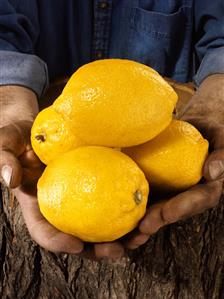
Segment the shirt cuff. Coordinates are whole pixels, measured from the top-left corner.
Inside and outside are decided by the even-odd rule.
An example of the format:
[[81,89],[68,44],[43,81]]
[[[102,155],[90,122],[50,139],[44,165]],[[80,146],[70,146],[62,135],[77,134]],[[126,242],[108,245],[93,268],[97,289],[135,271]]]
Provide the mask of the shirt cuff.
[[38,57],[34,55],[19,53],[14,51],[10,51],[0,50],[0,85],[18,85],[26,87],[32,90],[36,93],[39,99],[43,95],[48,85],[48,76],[47,65]]
[[194,81],[197,86],[199,86],[206,77],[213,74],[224,74],[224,47],[220,47],[220,48],[213,49],[208,52],[204,57],[196,74],[194,77]]

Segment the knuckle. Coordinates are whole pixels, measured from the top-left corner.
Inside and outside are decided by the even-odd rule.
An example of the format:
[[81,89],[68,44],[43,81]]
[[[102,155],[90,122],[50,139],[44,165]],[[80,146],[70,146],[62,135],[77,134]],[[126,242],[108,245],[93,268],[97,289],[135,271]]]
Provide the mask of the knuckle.
[[47,250],[52,251],[48,243],[48,242],[49,241],[44,238],[40,238],[42,239],[38,238],[38,237],[34,231],[30,230],[29,229],[29,233],[32,240],[38,245]]
[[160,216],[163,223],[166,224],[167,222],[167,225],[170,221],[170,217],[169,214],[168,214],[166,209],[163,207],[160,212]]
[[186,196],[182,196],[184,195],[181,193],[176,196],[170,198],[166,200],[164,200],[163,204],[161,204],[159,211],[159,219],[160,225],[159,229],[161,227],[172,223],[178,221],[183,211],[186,207],[186,206],[187,205],[182,203],[186,203]]
[[44,238],[40,243],[39,241],[39,245],[45,249],[52,252],[56,252],[54,253],[61,251],[61,252],[64,251],[66,251],[61,248],[58,248],[58,244],[59,245],[58,243],[56,247],[55,246],[55,240],[52,240],[55,238],[48,238],[50,239]]
[[137,236],[136,237],[134,241],[135,245],[140,246],[144,244],[148,241],[149,237],[149,235],[147,234],[140,234]]
[[146,219],[144,219],[139,226],[139,229],[141,233],[145,234],[150,233],[150,224],[148,220]]
[[214,196],[210,196],[209,201],[209,206],[212,208],[216,207],[219,203],[220,197],[221,196],[216,196],[218,195]]
[[222,185],[219,181],[215,182],[211,185],[209,187],[206,194],[207,195],[207,199],[206,197],[209,207],[211,207],[212,208],[217,206],[219,203],[221,197],[222,191]]
[[[52,252],[56,252],[58,251],[55,247],[55,241],[53,236],[50,236],[50,237],[44,233],[43,234],[44,224],[42,221],[40,221],[35,224],[35,225],[28,227],[29,232],[32,239],[33,240],[40,246],[45,249]],[[40,227],[38,228],[37,229],[37,224]]]

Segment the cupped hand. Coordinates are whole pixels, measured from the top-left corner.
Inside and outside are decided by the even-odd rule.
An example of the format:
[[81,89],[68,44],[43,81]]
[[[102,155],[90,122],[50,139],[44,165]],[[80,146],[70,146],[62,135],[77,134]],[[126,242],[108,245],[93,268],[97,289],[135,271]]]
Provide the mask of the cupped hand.
[[[32,149],[22,154],[23,158],[16,161],[14,156],[10,156],[5,155],[7,163],[13,170],[12,175],[11,186],[16,186],[20,181],[20,185],[12,190],[18,201],[28,230],[33,240],[42,247],[52,252],[60,253],[60,252],[76,254],[80,254],[91,259],[99,259],[103,257],[113,259],[117,259],[123,255],[123,248],[118,242],[99,244],[94,244],[86,250],[84,249],[85,245],[81,240],[71,235],[61,232],[48,222],[41,213],[38,204],[37,198],[34,191],[36,188],[37,181],[42,172],[43,167],[40,162],[32,151]],[[23,173],[22,178],[21,180],[18,176]],[[25,189],[22,182],[26,182]],[[30,161],[32,165],[30,168]],[[14,170],[18,167],[18,170]]]
[[181,119],[189,122],[195,126],[209,142],[210,146],[210,153],[205,162],[203,169],[203,175],[205,182],[194,186],[186,191],[179,194],[173,197],[159,202],[150,206],[147,210],[146,214],[139,224],[137,229],[127,236],[123,241],[124,246],[129,249],[134,249],[145,243],[151,235],[157,232],[161,227],[193,216],[214,207],[218,204],[221,197],[224,192],[224,104],[224,75],[213,75],[205,80],[190,102]]
[[105,243],[93,244],[85,244],[79,239],[71,235],[63,233],[50,224],[44,217],[41,213],[39,209],[38,202],[36,196],[28,194],[23,191],[19,188],[14,189],[14,193],[20,204],[23,216],[27,227],[32,239],[42,247],[52,252],[78,254],[80,254],[80,256],[95,260],[102,258],[108,258],[114,260],[119,258],[123,255],[124,251],[123,247],[118,241]]
[[44,165],[40,161],[32,149],[30,143],[30,130],[32,125],[32,121],[21,120],[8,122],[7,125],[1,127],[0,130],[1,143],[0,148],[0,165],[1,175],[4,182],[8,187],[12,188],[12,191],[18,200],[20,205],[25,222],[32,238],[40,245],[47,249],[55,252],[60,251],[77,253],[81,251],[83,247],[82,242],[58,231],[44,219],[39,210],[37,199],[35,195],[36,191],[37,182],[44,169]]
[[58,230],[49,223],[42,215],[39,209],[36,193],[37,182],[44,169],[44,166],[35,154],[30,143],[30,133],[33,121],[38,112],[37,100],[35,94],[30,90],[23,87],[15,86],[7,86],[5,87],[0,87],[0,102],[1,106],[0,129],[0,166],[1,180],[10,188],[18,200],[20,205],[25,222],[32,239],[44,248],[50,251],[55,252],[73,253],[74,254],[81,253],[81,255],[94,259],[105,257],[113,259],[119,258],[123,253],[123,248],[119,242],[115,242],[99,244],[94,244],[86,246],[81,240],[71,235],[66,234]]
[[0,128],[0,135],[1,139],[0,144],[0,168],[2,177],[5,183],[8,187],[13,188],[19,186],[23,189],[28,193],[36,193],[36,185],[39,178],[43,171],[44,166],[35,154],[31,147],[29,138],[30,134],[30,130],[32,125],[32,121],[22,120],[12,122]]

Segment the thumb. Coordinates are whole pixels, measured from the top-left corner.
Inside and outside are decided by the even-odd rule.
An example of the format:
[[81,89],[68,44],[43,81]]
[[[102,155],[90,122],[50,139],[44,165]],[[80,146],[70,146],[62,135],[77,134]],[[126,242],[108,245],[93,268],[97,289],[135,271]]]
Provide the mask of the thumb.
[[1,176],[3,180],[3,181],[7,187],[14,188],[20,185],[21,184],[22,176],[22,172],[23,174],[22,168],[19,162],[15,156],[14,155],[14,154],[8,151],[1,151],[0,154],[1,155],[0,160],[0,164]]
[[203,169],[203,175],[207,181],[215,180],[224,179],[224,125],[213,121],[211,121],[204,119],[199,118],[201,117],[189,118],[185,116],[181,119],[188,121],[192,124],[202,133],[203,137],[208,139],[209,143],[209,147],[212,152],[209,155],[205,162]]
[[17,158],[25,151],[27,138],[28,128],[27,124],[23,123],[22,129],[18,124],[10,124],[1,128],[0,129],[0,170],[1,176],[6,185],[11,188],[14,188],[20,185],[22,178],[23,171],[19,161]]
[[224,179],[224,126],[220,125],[217,125],[217,127],[213,126],[208,127],[207,132],[208,137],[210,144],[211,149],[213,150],[209,155],[205,162],[203,169],[203,175],[207,181]]
[[214,151],[210,154],[205,162],[203,169],[203,175],[205,178],[205,179],[209,181],[214,180],[219,180],[224,179],[224,148],[222,149],[221,149]]

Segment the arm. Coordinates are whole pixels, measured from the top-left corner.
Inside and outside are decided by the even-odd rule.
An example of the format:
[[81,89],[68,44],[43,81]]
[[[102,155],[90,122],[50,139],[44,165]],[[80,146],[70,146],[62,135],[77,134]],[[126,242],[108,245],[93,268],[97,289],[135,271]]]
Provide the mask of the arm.
[[[43,94],[48,82],[47,71],[45,63],[38,57],[34,55],[35,51],[35,43],[39,33],[37,15],[37,8],[34,0],[31,5],[27,5],[28,1],[13,1],[15,6],[11,5],[12,1],[4,0],[0,0],[0,103],[1,107],[0,116],[0,172],[3,180],[7,186],[13,188],[13,192],[16,196],[20,204],[24,219],[31,236],[38,244],[47,249],[54,252],[81,253],[84,245],[79,239],[67,234],[60,232],[47,222],[40,212],[36,196],[36,184],[43,170],[43,166],[32,150],[30,142],[30,130],[35,117],[38,112],[38,107],[37,98]],[[123,254],[123,247],[117,242],[112,243],[96,244],[91,246],[91,250],[85,250],[85,256],[92,258],[108,257],[112,258],[116,258]]]
[[26,88],[17,86],[4,86],[0,88],[0,103],[1,107],[0,118],[0,167],[1,175],[6,185],[13,188],[13,192],[16,196],[20,204],[23,215],[28,229],[32,237],[38,244],[51,251],[60,251],[74,253],[82,251],[83,247],[83,243],[75,237],[62,233],[49,224],[40,213],[36,196],[36,185],[39,178],[43,171],[44,167],[31,148],[30,139],[30,130],[34,119],[38,111],[37,97],[34,92]]
[[[53,251],[60,251],[74,253],[82,252],[83,244],[78,238],[62,233],[49,224],[40,213],[36,196],[36,184],[43,170],[43,166],[31,148],[30,139],[30,130],[33,122],[38,112],[38,106],[37,97],[41,96],[47,84],[47,75],[46,66],[43,61],[33,54],[36,40],[38,36],[37,12],[37,8],[30,5],[23,7],[28,1],[14,1],[14,7],[11,1],[1,0],[0,5],[0,108],[0,171],[2,179],[7,186],[13,188],[13,192],[19,201],[26,225],[33,239],[46,249]],[[30,12],[26,10],[30,7]],[[31,11],[35,15],[30,15]]]
[[195,55],[195,68],[196,73],[194,79],[197,86],[199,86],[205,78],[211,75],[216,74],[224,74],[224,2],[221,0],[217,0],[213,2],[208,0],[203,1],[201,0],[196,0],[194,6],[194,22],[195,26],[194,30],[193,43]]
[[124,240],[125,246],[130,249],[134,249],[145,243],[148,239],[150,235],[156,232],[165,225],[193,216],[217,205],[224,190],[224,2],[220,0],[212,2],[208,0],[202,1],[195,1],[195,43],[196,63],[199,67],[195,76],[194,80],[198,88],[185,110],[181,118],[194,124],[209,141],[211,152],[206,161],[204,166],[203,173],[205,179],[205,183],[196,185],[185,192],[181,193],[174,197],[151,206],[143,219],[140,223],[138,228],[128,239]]
[[160,202],[149,207],[145,216],[139,224],[138,229],[129,236],[129,238],[124,240],[124,245],[129,249],[134,249],[145,243],[151,235],[157,232],[163,226],[191,217],[217,205],[224,190],[224,75],[213,75],[206,78],[200,86],[195,94],[192,98],[181,119],[188,121],[195,125],[209,141],[212,151],[204,164],[203,175],[206,180],[204,184],[199,184],[186,191],[181,193],[174,197]]
[[40,58],[35,55],[35,47],[39,34],[38,8],[33,0],[32,5],[28,5],[26,1],[13,1],[1,0],[0,3],[0,63],[1,67],[0,74],[0,85],[17,85],[26,87],[32,90],[39,97],[42,95],[48,83],[47,66]]

